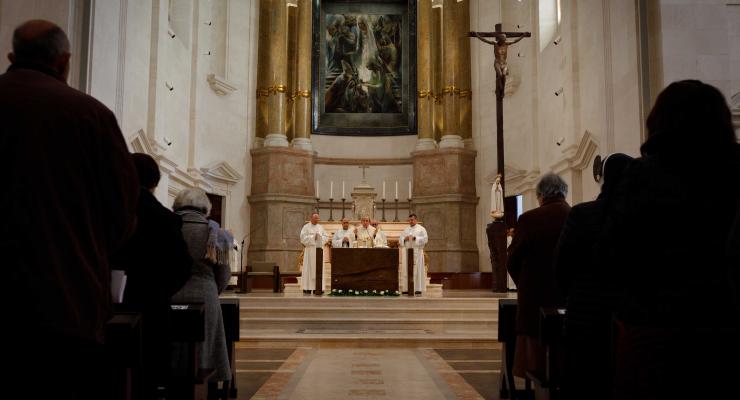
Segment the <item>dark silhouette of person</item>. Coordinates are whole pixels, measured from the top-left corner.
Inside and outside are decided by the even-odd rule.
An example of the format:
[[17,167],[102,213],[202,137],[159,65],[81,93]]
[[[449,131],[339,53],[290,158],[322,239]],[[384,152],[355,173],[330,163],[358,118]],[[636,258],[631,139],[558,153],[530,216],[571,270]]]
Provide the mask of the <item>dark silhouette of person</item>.
[[[17,27],[13,34],[13,51],[8,55],[11,65],[0,78],[0,166],[6,173],[0,191],[0,206],[7,214],[0,226],[0,248],[4,256],[3,300],[8,339],[3,362],[9,366],[5,378],[14,385],[32,390],[35,398],[104,398],[103,385],[105,372],[102,347],[105,324],[112,314],[110,257],[121,246],[134,229],[138,187],[136,172],[114,114],[99,101],[66,85],[70,59],[69,40],[62,29],[47,20],[31,20]],[[42,385],[38,380],[38,368],[45,371]]]
[[135,153],[133,157],[140,183],[139,198],[137,209],[137,227],[134,234],[115,259],[113,266],[126,271],[127,279],[123,302],[124,308],[142,313],[144,392],[139,398],[157,398],[157,386],[165,386],[169,374],[171,354],[171,347],[168,335],[171,298],[187,282],[191,275],[191,267],[193,262],[181,232],[182,222],[181,217],[164,207],[152,194],[160,179],[160,172],[157,163],[150,155]]
[[508,250],[507,268],[517,287],[518,294],[516,322],[517,337],[513,369],[514,376],[526,377],[526,372],[530,371],[540,376],[545,376],[545,348],[539,344],[539,317],[541,307],[558,306],[561,302],[553,270],[553,254],[570,208],[565,199],[568,190],[567,185],[558,175],[548,173],[541,178],[536,189],[539,207],[522,214],[517,223],[516,233]]
[[608,207],[605,225],[595,247],[597,260],[603,263],[607,271],[607,278],[619,288],[615,350],[615,399],[721,398],[728,382],[740,375],[738,344],[740,311],[733,299],[733,287],[728,269],[728,238],[740,197],[740,152],[725,97],[716,88],[696,80],[673,82],[658,96],[646,122],[648,138],[641,147],[642,157],[630,164]]
[[611,388],[611,369],[610,365],[611,351],[611,319],[615,304],[615,292],[604,276],[604,267],[593,258],[593,246],[602,228],[607,204],[624,171],[633,158],[620,152],[606,157],[603,163],[603,179],[600,193],[596,200],[581,203],[572,207],[561,233],[555,256],[555,272],[558,285],[565,300],[567,311],[564,321],[564,336],[565,358],[562,380],[563,397],[569,399],[608,399]]

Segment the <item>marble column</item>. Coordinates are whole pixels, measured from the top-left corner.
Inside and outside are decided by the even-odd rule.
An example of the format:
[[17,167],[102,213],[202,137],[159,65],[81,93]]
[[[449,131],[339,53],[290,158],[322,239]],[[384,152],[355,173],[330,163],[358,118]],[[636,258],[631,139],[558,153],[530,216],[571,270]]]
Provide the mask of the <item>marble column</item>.
[[444,112],[444,122],[440,148],[460,148],[465,147],[460,134],[459,107],[459,59],[459,36],[457,0],[444,0],[442,9],[443,49],[443,85],[442,92]]
[[269,111],[268,128],[264,143],[264,147],[287,147],[288,143],[286,134],[287,104],[287,84],[288,34],[288,13],[286,0],[272,0],[269,11],[270,15],[270,24],[264,27],[269,31],[270,42],[269,47],[269,85],[268,89],[269,99]]
[[466,149],[473,149],[474,145],[472,137],[472,103],[471,80],[471,51],[470,53],[471,39],[466,35],[470,30],[470,0],[463,0],[457,3],[458,19],[458,38],[459,43],[458,47],[459,51],[458,64],[458,84],[460,89],[459,94],[459,127],[461,136]]
[[311,68],[305,66],[310,66],[312,61],[312,15],[311,0],[298,0],[298,24],[297,69],[297,77],[295,90],[293,94],[295,103],[294,107],[294,127],[295,137],[292,142],[292,147],[310,152],[314,152],[311,140]]
[[476,152],[461,148],[442,148],[435,150],[413,152],[414,207],[416,212],[429,234],[429,241],[424,250],[429,254],[429,272],[479,272],[479,262],[476,235],[476,208],[478,201],[475,183],[475,162]]
[[[256,118],[255,139],[254,148],[262,147],[268,130],[269,112],[269,92],[268,87],[272,85],[269,83],[270,77],[270,65],[266,62],[257,62]],[[271,0],[260,0],[259,7],[258,52],[258,60],[264,60],[268,59],[270,52],[270,30],[266,28],[270,25],[270,20]]]
[[418,151],[423,150],[432,150],[437,148],[432,125],[434,95],[432,83],[431,31],[432,13],[432,0],[419,0],[417,4],[417,77],[418,87],[417,106],[418,138],[415,149]]

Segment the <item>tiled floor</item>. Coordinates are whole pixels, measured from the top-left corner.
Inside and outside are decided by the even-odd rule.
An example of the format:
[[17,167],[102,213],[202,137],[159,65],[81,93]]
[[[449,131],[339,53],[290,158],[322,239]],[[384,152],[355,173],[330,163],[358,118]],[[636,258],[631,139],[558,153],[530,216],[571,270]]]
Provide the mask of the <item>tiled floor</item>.
[[400,348],[367,349],[359,348],[312,348],[301,347],[293,349],[259,349],[237,348],[237,383],[239,399],[441,399],[498,399],[498,379],[501,360],[499,349],[446,349]]

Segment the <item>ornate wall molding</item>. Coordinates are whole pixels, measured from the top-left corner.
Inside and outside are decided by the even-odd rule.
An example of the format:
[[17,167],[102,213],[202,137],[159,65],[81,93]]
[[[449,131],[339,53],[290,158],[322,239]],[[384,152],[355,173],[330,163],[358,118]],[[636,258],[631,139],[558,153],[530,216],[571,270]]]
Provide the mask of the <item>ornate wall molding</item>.
[[398,165],[413,165],[413,158],[391,158],[383,159],[385,158],[364,159],[344,158],[322,157],[314,157],[314,165],[370,165],[375,166]]
[[212,90],[218,95],[221,96],[227,95],[237,90],[237,87],[233,85],[224,78],[211,73],[207,75],[207,81]]
[[551,170],[556,174],[560,174],[569,170],[576,170],[581,171],[588,167],[599,147],[599,145],[595,137],[590,131],[586,130],[582,136],[578,146],[572,145],[563,150],[563,158],[556,162],[551,166]]
[[213,163],[206,167],[200,169],[201,172],[206,179],[213,180],[229,185],[233,185],[244,177],[233,167],[228,162],[222,161]]

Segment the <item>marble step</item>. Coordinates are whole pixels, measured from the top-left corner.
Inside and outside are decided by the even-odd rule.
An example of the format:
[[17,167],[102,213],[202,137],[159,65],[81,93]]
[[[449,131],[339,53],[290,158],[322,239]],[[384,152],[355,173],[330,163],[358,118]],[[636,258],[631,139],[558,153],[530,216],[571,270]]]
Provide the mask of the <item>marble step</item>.
[[[493,297],[487,298],[436,298],[400,296],[396,297],[344,297],[301,295],[293,297],[253,297],[249,296],[239,297],[241,308],[281,307],[310,308],[392,308],[434,309],[455,308],[494,310],[498,311],[498,299]],[[224,298],[233,297],[225,294]]]
[[320,332],[330,332],[336,329],[343,331],[425,331],[425,333],[465,332],[472,333],[486,332],[492,335],[498,330],[498,320],[493,318],[481,319],[454,320],[439,318],[399,318],[395,319],[389,318],[349,318],[345,317],[325,318],[283,318],[279,317],[267,318],[248,318],[241,317],[240,322],[240,329],[266,330],[280,330],[286,333],[297,333],[302,330],[308,330]]
[[[498,318],[498,309],[457,307],[441,308],[410,307],[359,307],[351,309],[351,318],[357,319],[362,318],[430,318],[456,320]],[[273,306],[265,307],[254,307],[241,305],[240,310],[240,316],[251,318],[279,317],[284,318],[332,318],[347,313],[348,307],[277,307]]]
[[395,347],[448,348],[500,348],[495,332],[491,334],[487,332],[459,332],[433,333],[416,330],[383,331],[379,330],[351,331],[305,331],[301,333],[288,333],[277,330],[242,329],[240,333],[240,344],[249,347],[257,347],[272,348],[304,346],[318,348],[352,347],[363,348]]

